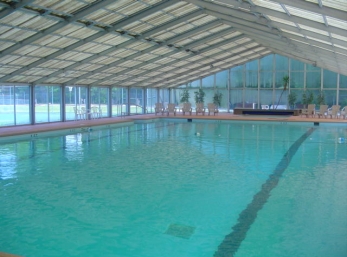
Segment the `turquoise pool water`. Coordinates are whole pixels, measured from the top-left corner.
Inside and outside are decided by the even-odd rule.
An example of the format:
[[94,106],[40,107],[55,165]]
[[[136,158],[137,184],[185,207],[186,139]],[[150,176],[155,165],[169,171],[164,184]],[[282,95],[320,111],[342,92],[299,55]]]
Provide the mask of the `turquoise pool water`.
[[330,125],[320,126],[274,122],[264,123],[176,122],[158,122],[44,138],[0,145],[0,251],[26,256],[75,256],[166,257],[272,256],[331,257],[347,256],[347,144],[338,138],[347,138],[347,127]]

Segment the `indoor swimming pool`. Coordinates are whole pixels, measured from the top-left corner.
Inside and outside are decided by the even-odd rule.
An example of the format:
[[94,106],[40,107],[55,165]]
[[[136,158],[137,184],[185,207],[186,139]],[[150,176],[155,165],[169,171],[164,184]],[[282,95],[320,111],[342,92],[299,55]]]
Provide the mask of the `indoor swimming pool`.
[[176,121],[168,119],[161,122],[146,122],[114,128],[100,129],[91,128],[82,132],[38,137],[33,140],[0,143],[0,251],[28,257],[45,256],[160,257],[273,257],[327,257],[347,257],[347,142],[347,125],[322,124],[316,127],[311,123],[212,121]]

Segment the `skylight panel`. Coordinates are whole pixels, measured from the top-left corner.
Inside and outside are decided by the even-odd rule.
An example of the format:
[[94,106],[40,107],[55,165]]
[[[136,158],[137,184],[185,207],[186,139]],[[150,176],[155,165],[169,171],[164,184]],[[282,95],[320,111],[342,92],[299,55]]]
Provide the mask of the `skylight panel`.
[[[218,25],[215,27],[209,30],[209,32],[213,33],[211,34],[216,33],[225,29],[231,28],[232,27],[226,24],[221,24],[219,25]],[[236,32],[231,32],[231,34],[238,35],[238,34],[242,34],[242,33],[235,31]]]
[[326,31],[325,31],[317,29],[307,26],[301,24],[298,26],[303,29],[309,31],[323,35],[327,36],[330,34]]
[[185,46],[195,41],[196,40],[194,40],[190,38],[188,38],[178,41],[175,42],[175,45],[184,46]]
[[0,51],[2,51],[10,47],[16,43],[13,42],[7,42],[9,41],[5,42],[2,40],[0,40]]
[[54,69],[62,69],[73,64],[74,63],[70,61],[56,60],[48,60],[48,61],[43,63],[39,65],[38,66],[38,67],[42,67]]
[[[12,65],[25,66],[30,64],[40,59],[38,58],[31,57],[25,56],[20,56],[18,57],[13,59],[12,61],[8,62],[8,64]],[[7,63],[5,62],[1,61],[3,62],[1,63]]]
[[62,38],[59,38],[54,41],[53,41],[46,45],[48,46],[55,47],[61,49],[73,44],[77,42],[78,42],[78,40],[74,40],[70,38],[60,37]]
[[85,27],[81,27],[80,29],[76,30],[68,35],[68,36],[73,37],[80,38],[78,39],[83,39],[95,34],[99,32],[97,30]]
[[170,58],[165,58],[155,61],[155,63],[164,64],[168,63],[172,61]]
[[155,26],[150,24],[138,21],[139,22],[136,22],[132,23],[127,26],[123,27],[124,30],[134,34],[140,34],[153,28]]
[[145,70],[149,71],[147,70],[152,70],[158,68],[156,67],[160,67],[160,65],[152,63],[151,65],[151,63],[146,65],[145,65],[140,68],[144,70]]
[[336,35],[338,34],[331,33],[331,37],[334,39],[337,39],[342,40],[346,42],[347,42],[347,33],[346,36]]
[[186,52],[177,52],[173,54],[169,57],[176,59],[179,59],[189,56],[190,54]]
[[209,15],[202,15],[198,16],[188,21],[191,23],[196,26],[200,26],[213,21],[216,20],[217,20],[217,18],[213,16]]
[[144,62],[148,62],[152,59],[156,57],[155,56],[151,54],[144,54],[140,56],[139,56],[133,59]]
[[4,39],[11,40],[18,42],[19,42],[37,33],[38,32],[32,31],[24,30],[17,28],[13,28],[0,35],[0,39]]
[[121,64],[121,66],[130,68],[140,64],[143,63],[139,61],[129,60],[130,61],[126,61]]
[[288,19],[286,20],[287,19],[283,19],[269,15],[266,16],[272,21],[284,24],[295,27],[296,26],[294,22],[293,22]]
[[173,19],[174,17],[163,12],[157,12],[153,14],[145,17],[146,18],[141,19],[142,22],[148,23],[155,26],[158,26],[167,22]]
[[[54,53],[54,51],[55,53],[58,49],[43,47],[36,48],[38,47],[34,48],[33,48],[31,52],[28,54],[29,56],[38,57],[42,58]],[[22,48],[18,50],[21,52]],[[32,46],[28,46],[29,48]]]
[[93,55],[85,53],[84,53],[73,51],[69,51],[57,57],[57,59],[66,60],[70,60],[76,62],[81,61]]
[[329,26],[331,26],[346,30],[346,34],[347,32],[347,21],[344,21],[330,17],[327,16],[326,18]]
[[112,74],[114,74],[124,71],[126,68],[118,66],[114,67],[111,67],[106,69],[105,72]]
[[324,6],[329,7],[340,10],[345,11],[347,11],[347,1],[345,0],[322,0],[323,7]]
[[[303,37],[303,34],[302,33],[298,33],[291,30],[288,30],[282,29],[283,32],[297,36],[302,37]],[[289,36],[287,35],[285,36],[291,38],[289,34]]]
[[90,53],[99,53],[105,50],[110,48],[112,46],[107,45],[99,44],[93,42],[89,42],[75,49],[77,51],[85,52]]
[[[126,1],[129,3],[126,5],[121,6],[123,7],[117,8],[117,12],[118,12],[126,16],[129,16],[141,11],[147,8],[148,6],[144,4],[139,1],[133,2],[135,1],[129,2],[131,1]],[[107,9],[111,9],[110,7]]]
[[168,39],[173,37],[177,35],[177,34],[170,31],[159,31],[161,32],[152,35],[149,37],[155,39],[157,41],[166,41]]
[[187,4],[186,2],[182,1],[181,1],[177,4],[164,9],[164,11],[166,11],[171,14],[177,17],[183,16],[188,13],[192,12],[199,9],[199,7],[193,4]]
[[106,8],[102,9],[100,9],[86,16],[86,19],[101,23],[103,23],[109,25],[113,24],[122,19],[126,17],[125,16],[115,12]]
[[170,29],[171,32],[173,33],[180,34],[185,32],[194,28],[195,27],[191,24],[182,24],[179,26],[175,26],[175,27]]
[[41,77],[31,76],[26,76],[19,75],[15,76],[10,79],[9,78],[9,82],[24,83],[30,83],[35,81],[39,79]]
[[[342,46],[338,44],[334,44],[336,45],[334,46],[342,49],[347,50],[347,47],[346,46]],[[336,52],[339,52],[338,48],[337,50],[336,48]],[[347,59],[343,60],[346,61],[346,60]]]
[[282,7],[279,3],[273,1],[261,0],[253,0],[252,2],[257,6],[263,7],[266,8],[277,11],[281,12],[285,12]]
[[158,55],[160,56],[168,53],[173,51],[173,49],[165,47],[160,47],[150,52],[152,53],[152,54],[157,56]]
[[[308,36],[307,38],[311,40],[323,43],[329,45],[331,45],[331,42],[322,40],[316,38],[310,37]],[[328,38],[327,39],[328,41]]]
[[297,8],[289,6],[286,6],[287,9],[291,15],[314,21],[321,23],[324,23],[323,16],[320,14]]
[[13,26],[21,26],[19,25],[25,22],[37,16],[34,13],[24,12],[22,10],[18,10],[18,11],[12,13],[6,16],[1,19],[0,20],[1,23]]
[[43,7],[44,9],[48,9],[47,8],[56,10],[60,12],[67,13],[74,13],[79,10],[87,6],[87,4],[81,1],[70,1],[68,4],[64,1],[54,1],[49,0],[51,1],[35,1],[35,5]]

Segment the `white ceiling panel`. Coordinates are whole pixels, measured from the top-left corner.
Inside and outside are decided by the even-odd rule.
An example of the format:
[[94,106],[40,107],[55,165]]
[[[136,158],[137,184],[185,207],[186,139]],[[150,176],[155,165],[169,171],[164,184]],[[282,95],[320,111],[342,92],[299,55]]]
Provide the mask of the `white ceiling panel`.
[[[0,17],[0,83],[17,83],[103,85],[150,85],[155,82],[155,87],[178,86],[185,80],[191,81],[227,68],[259,58],[267,54],[276,53],[303,60],[334,72],[347,75],[347,0],[341,0],[232,0],[140,0],[99,1],[95,0],[37,0],[35,1],[21,1],[21,7],[10,11]],[[0,0],[0,11],[5,11],[19,3],[17,0]]]

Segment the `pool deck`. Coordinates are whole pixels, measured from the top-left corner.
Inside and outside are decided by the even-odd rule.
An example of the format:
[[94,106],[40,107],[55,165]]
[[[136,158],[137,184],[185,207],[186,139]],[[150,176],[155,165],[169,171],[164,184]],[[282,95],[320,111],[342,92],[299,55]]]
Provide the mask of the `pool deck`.
[[83,120],[62,122],[46,123],[31,125],[24,125],[5,127],[0,127],[0,137],[12,136],[19,135],[43,132],[74,128],[80,128],[127,122],[132,122],[136,120],[142,120],[166,118],[191,119],[225,120],[246,121],[270,121],[293,122],[298,122],[341,123],[345,123],[347,126],[347,119],[326,118],[322,118],[299,116],[287,116],[265,115],[235,115],[231,113],[220,113],[214,116],[212,115],[197,115],[194,113],[191,115],[187,115],[177,114],[176,116],[172,115],[167,116],[166,114],[162,115],[160,114],[156,115],[152,114],[137,115],[120,117],[95,119],[91,120]]
[[0,252],[0,257],[22,257],[20,256],[11,254]]

